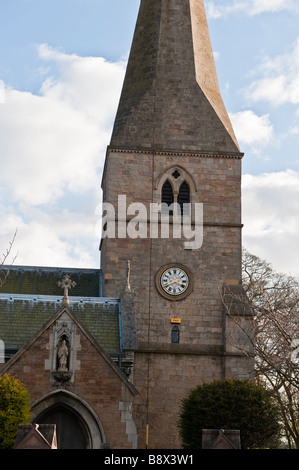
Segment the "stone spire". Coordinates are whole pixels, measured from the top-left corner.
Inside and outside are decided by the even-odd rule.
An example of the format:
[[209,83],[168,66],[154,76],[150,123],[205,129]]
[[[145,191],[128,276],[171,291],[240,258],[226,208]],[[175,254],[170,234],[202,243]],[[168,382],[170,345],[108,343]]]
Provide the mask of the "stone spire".
[[141,0],[140,8],[122,92],[111,140],[110,147],[134,150],[150,150],[240,154],[240,150],[220,93],[203,0]]

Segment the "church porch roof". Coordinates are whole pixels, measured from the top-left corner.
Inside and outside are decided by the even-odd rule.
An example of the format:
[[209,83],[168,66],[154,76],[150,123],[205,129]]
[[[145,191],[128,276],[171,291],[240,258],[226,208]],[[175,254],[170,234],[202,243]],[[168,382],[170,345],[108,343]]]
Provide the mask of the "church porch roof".
[[[53,316],[56,311],[62,307],[63,299],[60,291],[60,296],[35,295],[23,294],[0,294],[0,337],[4,343],[7,350],[18,350],[26,344],[42,327]],[[80,321],[107,353],[122,353],[120,326],[120,304],[118,299],[93,297],[77,297],[73,296],[69,298],[69,304],[76,317]]]

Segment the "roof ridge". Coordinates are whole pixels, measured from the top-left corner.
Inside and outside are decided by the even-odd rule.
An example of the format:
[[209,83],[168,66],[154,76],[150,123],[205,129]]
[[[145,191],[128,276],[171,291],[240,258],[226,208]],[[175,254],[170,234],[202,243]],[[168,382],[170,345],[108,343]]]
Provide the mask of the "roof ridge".
[[[39,300],[52,302],[55,301],[63,302],[63,296],[56,295],[30,294],[6,293],[0,293],[0,299],[5,300],[34,300],[39,301]],[[99,303],[119,303],[120,299],[118,298],[108,297],[76,296],[70,296],[69,299],[70,303],[77,303],[83,300],[85,302],[89,301]]]

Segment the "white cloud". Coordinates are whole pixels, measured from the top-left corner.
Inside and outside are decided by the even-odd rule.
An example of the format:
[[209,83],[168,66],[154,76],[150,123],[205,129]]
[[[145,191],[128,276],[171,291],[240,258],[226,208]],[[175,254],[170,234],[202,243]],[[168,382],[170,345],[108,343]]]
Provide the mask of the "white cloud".
[[3,80],[0,79],[0,104],[3,104],[5,101],[5,85],[3,81]]
[[207,16],[210,18],[217,19],[223,17],[227,17],[229,14],[245,10],[246,8],[246,3],[238,1],[233,2],[228,5],[217,5],[212,1],[208,1],[206,4],[206,8]]
[[52,99],[68,103],[74,110],[78,110],[88,118],[105,128],[110,124],[115,114],[115,109],[118,103],[119,95],[124,76],[126,63],[121,61],[116,63],[110,62],[100,57],[81,57],[74,54],[68,55],[50,47],[46,44],[41,44],[38,49],[40,58],[46,61],[54,63],[60,72],[59,79],[48,78],[44,83],[41,89],[42,94]]
[[286,10],[293,11],[298,11],[298,3],[294,0],[252,0],[248,2],[245,2],[249,4],[249,11],[251,15],[253,15],[270,12],[278,12]]
[[284,11],[288,11],[299,12],[298,4],[296,0],[233,0],[229,4],[221,5],[216,5],[214,1],[208,1],[206,5],[207,11],[207,15],[211,18],[218,19],[216,18],[226,17],[231,14],[239,12],[243,12],[249,16],[253,16],[264,13],[274,13]]
[[253,151],[258,151],[262,147],[268,145],[274,141],[274,130],[269,118],[268,114],[260,116],[256,115],[252,110],[248,110],[230,114],[230,118],[232,122],[237,138],[240,144],[249,145]]
[[6,208],[0,206],[1,225],[0,238],[1,254],[5,252],[17,228],[17,234],[7,264],[16,256],[15,264],[26,265],[77,267],[99,267],[99,261],[98,252],[99,240],[96,236],[95,231],[96,217],[91,213],[83,213],[75,211],[64,210],[60,212],[54,209],[46,212],[40,209],[33,210],[28,207],[20,213],[12,207]]
[[11,194],[16,202],[24,202],[30,204],[43,204],[55,201],[67,191],[76,192],[86,190],[99,182],[99,174],[110,135],[110,128],[117,104],[124,71],[124,63],[112,64],[101,58],[82,58],[75,55],[69,56],[43,45],[39,49],[40,59],[54,61],[59,73],[58,78],[48,77],[42,85],[40,95],[9,89],[5,92],[5,102],[0,109],[0,141],[1,169],[0,184],[4,185]]
[[115,114],[125,70],[124,62],[110,63],[102,58],[84,57],[66,54],[42,44],[38,49],[40,61],[50,67],[49,72],[41,87],[39,95],[5,87],[5,101],[0,104],[0,148],[1,162],[0,185],[0,252],[4,253],[17,227],[18,230],[13,250],[19,254],[16,261],[19,264],[79,267],[99,267],[98,239],[95,232],[97,220],[95,210],[100,194],[101,172]]
[[271,58],[265,58],[264,60],[256,72],[261,77],[251,83],[247,94],[249,99],[255,102],[261,101],[268,102],[275,106],[277,106],[288,103],[295,105],[299,105],[299,37],[288,53]]
[[247,249],[253,253],[272,263],[275,269],[292,275],[299,276],[299,269],[297,261],[299,257],[298,235],[299,231],[299,173],[290,170],[280,172],[263,174],[258,176],[248,175],[243,175],[242,190],[243,220],[244,225],[243,234],[243,242]]

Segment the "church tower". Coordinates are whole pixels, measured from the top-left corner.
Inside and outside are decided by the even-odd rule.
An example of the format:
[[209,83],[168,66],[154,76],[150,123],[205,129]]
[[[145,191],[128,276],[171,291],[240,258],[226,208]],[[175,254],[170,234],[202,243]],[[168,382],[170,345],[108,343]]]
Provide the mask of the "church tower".
[[203,0],[141,0],[140,8],[125,78],[111,139],[107,152],[102,184],[105,222],[101,247],[101,260],[104,282],[104,296],[112,297],[121,296],[126,286],[134,302],[136,341],[127,351],[134,355],[134,365],[131,379],[139,393],[134,400],[133,415],[138,431],[138,447],[143,448],[177,448],[181,446],[177,426],[180,402],[192,389],[201,383],[228,377],[251,378],[253,364],[227,339],[233,323],[223,306],[223,287],[241,288],[241,152],[220,93]]

